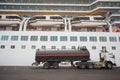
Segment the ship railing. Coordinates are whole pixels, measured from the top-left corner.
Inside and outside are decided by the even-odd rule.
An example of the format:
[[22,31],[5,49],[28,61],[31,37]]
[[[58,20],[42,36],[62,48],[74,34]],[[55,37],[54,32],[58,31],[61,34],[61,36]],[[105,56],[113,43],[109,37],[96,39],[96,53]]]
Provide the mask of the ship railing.
[[70,1],[71,0],[67,1],[61,0],[56,2],[56,1],[51,2],[53,1],[49,2],[51,1],[47,1],[47,2],[43,0],[39,0],[38,2],[38,0],[32,1],[31,0],[27,1],[21,0],[17,0],[13,2],[11,1],[1,0],[0,2],[3,3],[18,3],[22,4],[23,3],[27,3],[28,4],[29,3],[34,4],[35,3],[46,4],[50,3],[48,4],[67,4],[65,3],[74,4],[89,4],[94,2],[95,1],[97,0],[91,0],[83,1],[85,0],[80,0],[76,2],[72,0]]
[[118,20],[111,20],[110,22],[112,25],[118,23],[120,24],[120,19],[116,19]]
[[[102,8],[100,7],[104,8],[108,8],[106,7],[111,8],[115,8],[115,7],[119,8],[120,6],[119,0],[118,3],[114,3],[112,2],[106,3],[106,1],[95,0],[94,2],[88,5],[83,5],[79,4],[76,6],[76,4],[72,4],[74,3],[70,4],[69,6],[70,7],[70,5],[72,5],[71,7],[72,8],[73,5],[74,6],[76,7],[75,9],[70,9],[70,10],[69,9],[64,7],[64,5],[59,5],[60,6],[62,7],[63,6],[63,8],[60,8],[56,7],[58,8],[54,7],[55,8],[52,7],[51,9],[51,5],[49,4],[45,4],[43,5],[48,5],[50,6],[43,8],[45,7],[39,7],[37,8],[36,6],[30,7],[32,5],[39,5],[39,6],[44,4],[39,4],[37,1],[37,4],[30,4],[29,2],[29,6],[31,10],[47,10],[47,11],[52,9],[53,11],[57,11],[56,10],[60,11],[64,10],[68,11],[73,10],[74,11],[81,11],[79,10],[84,11],[89,11],[93,10],[97,8]],[[11,9],[9,10],[19,10],[17,9],[22,10],[29,10],[28,6],[24,7],[26,8],[20,8],[16,7],[12,8],[14,7],[1,7],[1,10],[3,8],[4,11],[6,9],[7,10]],[[12,4],[3,3],[5,4],[1,3],[3,6],[6,5],[6,6],[9,5],[7,6],[12,5],[14,4],[10,3]],[[22,4],[25,3],[23,1],[19,3],[23,5],[28,5],[28,1],[26,4]],[[52,6],[55,5],[57,6],[58,4],[53,4]],[[19,6],[17,3],[15,6]],[[69,4],[68,2],[65,6]],[[86,1],[86,3],[90,3],[88,2]],[[78,8],[78,7],[82,7],[80,8]]]
[[120,14],[120,12],[110,12],[109,15],[109,17],[114,14],[117,14],[115,15]]

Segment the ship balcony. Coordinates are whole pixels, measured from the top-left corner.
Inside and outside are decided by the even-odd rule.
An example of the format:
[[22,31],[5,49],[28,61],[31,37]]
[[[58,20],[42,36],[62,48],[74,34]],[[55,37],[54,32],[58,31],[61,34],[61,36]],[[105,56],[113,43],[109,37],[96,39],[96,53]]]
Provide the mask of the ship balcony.
[[19,24],[15,24],[5,25],[1,25],[0,23],[0,31],[19,31],[20,25]]
[[87,32],[106,32],[105,26],[106,28],[107,24],[105,21],[82,21],[77,23],[73,23],[71,24],[72,28],[72,31]]
[[120,32],[120,21],[117,21],[113,23],[112,26],[112,32]]
[[29,21],[28,25],[26,30],[31,31],[64,31],[64,27],[65,25],[63,21],[59,20],[55,21],[57,20],[31,20],[33,21]]
[[116,19],[118,20],[112,20],[109,22],[113,25],[115,25],[120,24],[120,19]]
[[109,21],[112,25],[117,24],[119,24],[120,22],[120,14],[116,14],[118,15],[114,14],[116,15],[109,17]]
[[116,17],[120,17],[120,12],[111,12],[110,11],[109,16],[110,19]]
[[34,26],[28,25],[26,30],[29,31],[64,31],[64,25],[48,25],[38,26]]
[[37,15],[32,17],[31,17],[28,22],[32,24],[33,23],[35,23],[37,25],[39,22],[41,25],[41,21],[43,24],[49,23],[47,24],[56,24],[54,23],[59,24],[61,24],[62,21],[62,24],[64,20],[61,16],[57,15],[47,15],[49,16],[41,15]]
[[79,27],[72,26],[72,32],[107,32],[107,30],[102,26],[92,26],[90,27],[91,26],[87,27],[89,26]]
[[20,25],[21,25],[21,21],[19,20],[14,20],[16,19],[12,20],[13,19],[9,20],[5,19],[7,20],[0,20],[0,31],[19,31]]
[[33,16],[33,17],[29,19],[28,23],[27,28],[26,30],[31,31],[64,31],[65,25],[65,21],[61,16],[57,15],[46,15],[48,16],[42,15],[35,15],[37,16]]

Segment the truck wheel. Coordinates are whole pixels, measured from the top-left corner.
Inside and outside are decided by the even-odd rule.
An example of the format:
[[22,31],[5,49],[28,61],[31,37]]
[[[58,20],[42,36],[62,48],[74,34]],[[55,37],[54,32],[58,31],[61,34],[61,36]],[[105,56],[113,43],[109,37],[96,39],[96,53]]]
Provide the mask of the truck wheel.
[[112,69],[113,66],[112,63],[106,63],[106,68],[108,69]]
[[81,64],[79,67],[82,69],[86,69],[86,64]]
[[56,62],[53,63],[53,68],[56,69],[60,68],[59,67],[59,64]]
[[87,64],[87,68],[89,69],[93,69],[94,68],[93,64]]
[[49,69],[50,68],[50,64],[47,62],[45,62],[43,66],[44,69]]

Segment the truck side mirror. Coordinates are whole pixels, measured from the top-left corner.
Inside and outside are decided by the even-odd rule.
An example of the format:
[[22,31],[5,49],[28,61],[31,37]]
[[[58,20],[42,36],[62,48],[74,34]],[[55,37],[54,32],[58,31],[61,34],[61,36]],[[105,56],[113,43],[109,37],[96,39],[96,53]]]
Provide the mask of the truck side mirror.
[[112,58],[115,58],[115,56],[114,54]]

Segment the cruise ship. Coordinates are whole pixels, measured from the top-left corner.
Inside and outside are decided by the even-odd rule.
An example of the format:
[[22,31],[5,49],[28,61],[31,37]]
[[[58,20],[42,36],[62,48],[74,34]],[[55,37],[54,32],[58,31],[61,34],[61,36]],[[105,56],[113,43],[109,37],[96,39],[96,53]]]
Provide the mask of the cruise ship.
[[109,51],[109,52],[113,52],[115,56],[117,66],[120,66],[120,56],[119,51],[120,53],[120,0],[58,0],[5,0],[0,0],[0,66],[31,66],[35,59],[35,53],[37,49],[44,50],[66,50],[71,49],[75,50],[79,46],[83,46],[87,48],[90,52],[90,57],[92,61],[99,61],[99,53],[101,49],[105,49]]

